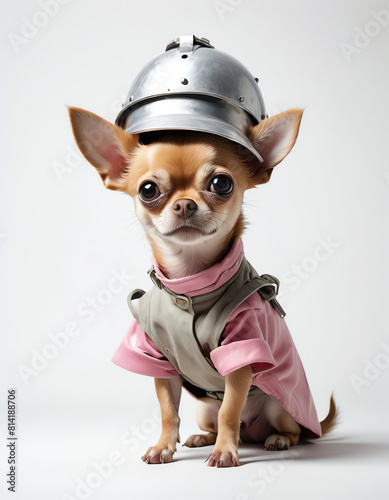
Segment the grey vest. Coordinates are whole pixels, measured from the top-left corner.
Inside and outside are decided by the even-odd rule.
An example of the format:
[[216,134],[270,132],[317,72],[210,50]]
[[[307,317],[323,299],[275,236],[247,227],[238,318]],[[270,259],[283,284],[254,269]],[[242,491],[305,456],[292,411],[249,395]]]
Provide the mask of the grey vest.
[[213,291],[192,297],[176,294],[162,284],[153,268],[148,272],[155,286],[147,293],[139,289],[133,291],[128,297],[128,305],[143,331],[147,334],[182,377],[184,385],[195,397],[212,396],[225,391],[224,379],[213,366],[209,354],[219,346],[220,339],[228,319],[236,308],[253,293],[257,292],[274,307],[280,316],[284,318],[285,314],[275,298],[278,292],[279,283],[277,279],[267,274],[259,276],[244,257],[239,269],[225,284]]

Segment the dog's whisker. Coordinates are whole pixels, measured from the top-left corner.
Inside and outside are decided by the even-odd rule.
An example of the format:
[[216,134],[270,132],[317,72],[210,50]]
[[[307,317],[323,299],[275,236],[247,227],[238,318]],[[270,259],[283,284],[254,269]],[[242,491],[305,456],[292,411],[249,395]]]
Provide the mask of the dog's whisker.
[[133,226],[135,224],[139,222],[136,218],[135,220],[128,222],[123,229],[124,230],[126,230]]
[[248,211],[254,212],[257,215],[261,215],[261,217],[264,213],[261,208],[261,207],[253,203],[247,202],[245,202],[244,205],[244,209]]

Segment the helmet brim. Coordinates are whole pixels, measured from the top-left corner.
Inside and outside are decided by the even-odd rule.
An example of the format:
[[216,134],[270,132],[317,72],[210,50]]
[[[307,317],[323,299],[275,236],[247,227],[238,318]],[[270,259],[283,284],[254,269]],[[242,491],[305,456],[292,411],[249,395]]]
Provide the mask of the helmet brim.
[[172,96],[165,96],[144,101],[135,106],[128,106],[120,112],[115,123],[122,127],[128,134],[139,134],[149,132],[173,130],[184,130],[209,133],[235,142],[250,151],[259,162],[263,161],[261,156],[244,133],[248,128],[254,125],[253,121],[249,114],[233,103],[224,100],[202,96],[188,95],[176,95]]

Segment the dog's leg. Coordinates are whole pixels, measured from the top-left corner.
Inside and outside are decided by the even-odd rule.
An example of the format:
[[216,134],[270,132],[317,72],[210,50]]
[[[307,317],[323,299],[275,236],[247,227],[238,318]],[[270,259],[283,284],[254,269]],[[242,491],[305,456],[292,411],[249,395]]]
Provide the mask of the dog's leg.
[[196,413],[197,421],[200,429],[207,432],[207,434],[199,434],[191,435],[186,441],[183,446],[192,447],[200,447],[215,444],[217,436],[217,427],[218,413],[221,405],[221,401],[208,398],[202,398],[197,402]]
[[179,429],[180,419],[178,415],[178,411],[181,395],[182,383],[181,378],[178,376],[173,378],[165,379],[155,378],[155,384],[156,390],[161,409],[162,429],[161,435],[157,444],[146,451],[142,458],[143,461],[151,464],[172,462],[173,455],[176,450],[176,443],[179,442]]
[[246,401],[248,392],[251,386],[252,372],[250,365],[248,365],[226,375],[225,380],[225,392],[222,404],[219,411],[218,420],[218,433],[214,449],[210,457],[208,464],[209,466],[224,467],[239,466],[238,453],[239,431],[241,414]]
[[278,432],[270,435],[265,442],[265,450],[282,450],[289,449],[290,446],[299,444],[300,428],[293,418],[283,407],[278,401],[273,398],[269,399],[269,400],[265,410],[268,421]]

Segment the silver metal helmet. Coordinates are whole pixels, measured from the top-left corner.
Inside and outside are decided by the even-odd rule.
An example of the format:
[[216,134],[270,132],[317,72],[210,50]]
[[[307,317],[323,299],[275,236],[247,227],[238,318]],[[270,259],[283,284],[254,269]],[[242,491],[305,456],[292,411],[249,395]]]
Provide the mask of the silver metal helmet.
[[171,41],[167,46],[165,52],[148,63],[135,78],[122,109],[116,118],[116,124],[130,134],[167,130],[187,130],[211,133],[233,141],[245,147],[261,162],[262,158],[245,135],[245,129],[262,121],[267,117],[263,99],[258,86],[258,80],[235,58],[214,48],[207,39],[186,35]]

